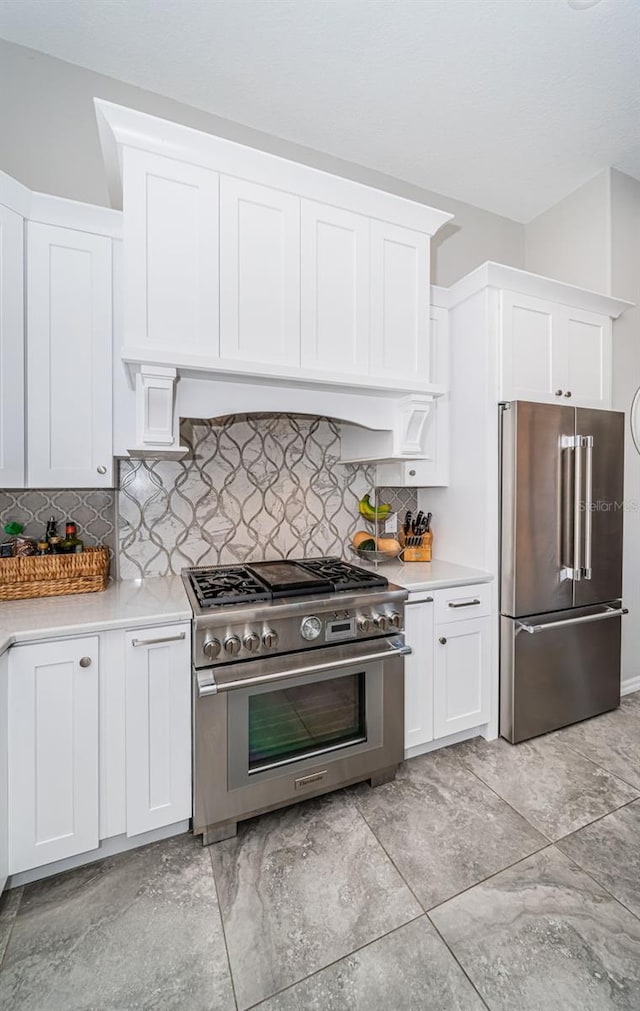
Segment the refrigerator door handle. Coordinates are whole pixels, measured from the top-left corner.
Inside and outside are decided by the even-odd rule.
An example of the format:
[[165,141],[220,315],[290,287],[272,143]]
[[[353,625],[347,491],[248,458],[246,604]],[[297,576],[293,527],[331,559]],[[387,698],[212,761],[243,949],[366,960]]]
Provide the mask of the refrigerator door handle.
[[597,613],[559,621],[554,621],[542,624],[531,624],[521,621],[516,622],[516,629],[524,631],[530,634],[534,634],[551,629],[592,622],[622,616],[628,614],[628,608],[615,608],[607,607],[602,611]]
[[583,578],[588,580],[592,579],[592,520],[593,498],[593,447],[594,441],[593,436],[584,436],[581,441],[585,449],[585,498],[583,507],[585,515],[584,522],[584,564],[582,572]]
[[582,448],[582,439],[578,436],[575,441],[574,458],[574,485],[573,490],[574,494],[573,513],[573,579],[578,582],[582,577],[582,510],[583,506],[582,493],[582,473],[583,469]]

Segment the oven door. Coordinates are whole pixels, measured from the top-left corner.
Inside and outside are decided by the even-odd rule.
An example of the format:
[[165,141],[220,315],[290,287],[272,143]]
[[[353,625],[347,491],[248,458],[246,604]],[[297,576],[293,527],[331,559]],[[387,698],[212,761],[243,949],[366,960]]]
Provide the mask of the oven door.
[[411,652],[400,636],[310,650],[196,671],[194,707],[195,727],[196,826],[200,826],[261,810],[361,779],[403,761],[404,654]]

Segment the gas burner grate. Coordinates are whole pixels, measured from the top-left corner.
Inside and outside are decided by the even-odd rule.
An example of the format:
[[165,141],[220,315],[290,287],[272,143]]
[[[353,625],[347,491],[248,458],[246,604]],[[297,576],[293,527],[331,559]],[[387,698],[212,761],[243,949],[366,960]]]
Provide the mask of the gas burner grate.
[[301,560],[297,563],[319,577],[325,579],[333,584],[334,590],[338,592],[362,589],[387,588],[388,580],[374,572],[369,571],[353,565],[336,557],[323,557],[325,558],[307,559]]
[[271,600],[271,593],[247,566],[221,567],[189,570],[189,579],[201,607],[206,608],[231,604],[267,601]]

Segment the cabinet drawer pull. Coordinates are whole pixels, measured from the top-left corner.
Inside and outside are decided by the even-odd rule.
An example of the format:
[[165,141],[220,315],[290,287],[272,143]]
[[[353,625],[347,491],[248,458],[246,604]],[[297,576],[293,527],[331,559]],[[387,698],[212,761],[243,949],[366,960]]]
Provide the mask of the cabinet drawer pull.
[[92,659],[88,656],[84,656],[79,660],[79,664],[81,668],[86,668],[90,667],[92,663]]
[[471,606],[480,605],[481,601],[477,598],[468,601],[456,602],[449,601],[447,606],[454,609],[461,608]]
[[439,639],[439,643],[443,645],[444,645],[448,642],[447,641],[446,637],[440,637]]
[[132,646],[135,647],[151,645],[182,640],[185,639],[186,634],[184,631],[176,635],[156,638],[148,639],[144,639],[132,638]]
[[410,606],[414,606],[423,603],[432,603],[434,599],[431,595],[417,600],[412,600],[414,601],[409,600],[405,602],[405,607]]
[[555,396],[557,396],[558,397],[563,395],[563,390],[561,389],[557,389],[555,392]]

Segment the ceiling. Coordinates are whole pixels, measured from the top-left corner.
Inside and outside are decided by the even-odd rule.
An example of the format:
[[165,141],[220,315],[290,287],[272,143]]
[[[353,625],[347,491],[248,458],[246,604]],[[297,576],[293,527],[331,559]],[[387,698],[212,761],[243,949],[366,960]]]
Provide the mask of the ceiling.
[[523,222],[532,218],[610,164],[640,179],[640,0],[600,0],[587,10],[574,9],[567,0],[99,0],[0,0],[1,37],[297,143],[357,163]]

